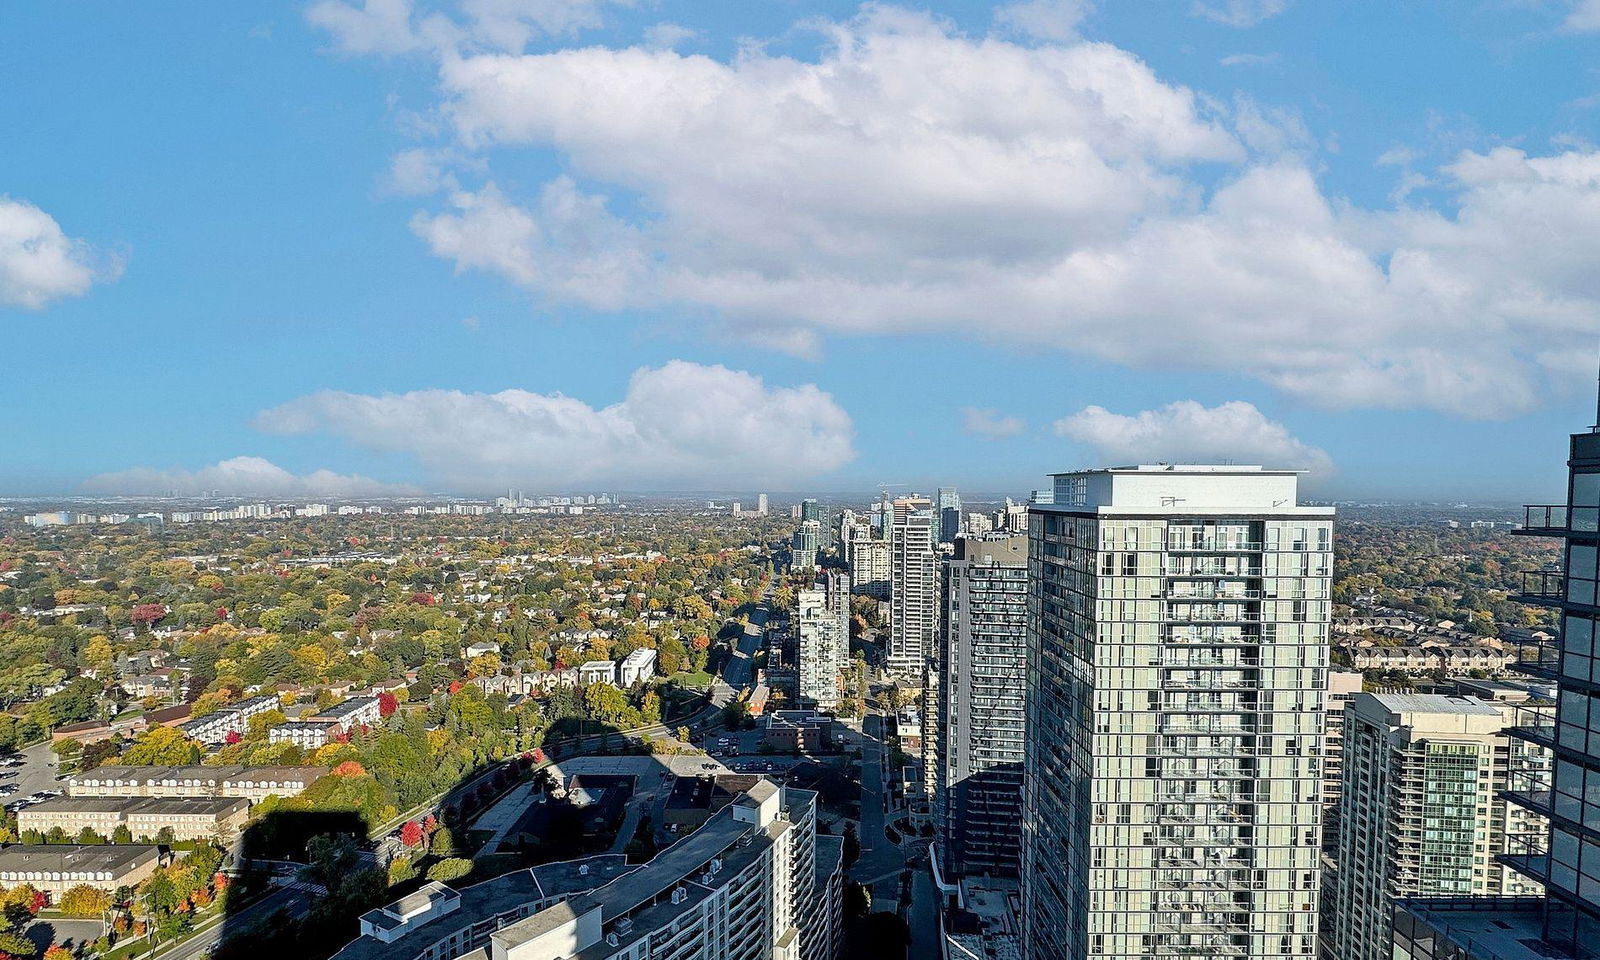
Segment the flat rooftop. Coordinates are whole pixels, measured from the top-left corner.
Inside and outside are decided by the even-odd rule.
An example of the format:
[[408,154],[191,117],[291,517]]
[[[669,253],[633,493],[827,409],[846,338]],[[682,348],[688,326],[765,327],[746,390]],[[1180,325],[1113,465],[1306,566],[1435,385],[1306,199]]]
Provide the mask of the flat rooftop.
[[159,848],[153,845],[131,844],[119,845],[35,845],[13,844],[0,849],[0,872],[48,871],[74,874],[107,872],[116,874],[159,856]]
[[47,800],[21,811],[22,815],[61,813],[102,813],[121,812],[127,814],[164,815],[224,815],[248,806],[247,799],[232,797],[207,797],[199,798],[177,797],[117,797],[65,796]]
[[[1401,913],[1407,913],[1450,942],[1467,949],[1476,960],[1569,960],[1571,954],[1543,941],[1543,913],[1535,898],[1498,898],[1487,897],[1474,901],[1441,901],[1433,905],[1420,900],[1406,902]],[[1410,918],[1397,918],[1397,937],[1403,934]],[[1413,933],[1426,936],[1426,930]]]
[[[547,898],[569,896],[606,884],[637,868],[627,865],[625,856],[606,854],[578,860],[548,864],[507,874],[455,891],[460,900],[454,911],[420,925],[394,944],[386,944],[371,936],[362,936],[335,954],[333,960],[389,960],[398,954],[417,955],[429,944],[448,939],[463,930],[494,917]],[[406,913],[408,897],[388,906]],[[383,914],[383,909],[368,912],[363,918]],[[380,924],[390,928],[396,924],[386,919]],[[403,952],[397,945],[404,944]]]
[[564,909],[551,908],[508,927],[495,937],[509,948],[531,941],[598,906],[602,909],[601,918],[606,922],[653,899],[698,871],[700,867],[754,830],[754,825],[734,820],[730,809],[724,808],[693,833],[664,850],[638,869],[563,905]]

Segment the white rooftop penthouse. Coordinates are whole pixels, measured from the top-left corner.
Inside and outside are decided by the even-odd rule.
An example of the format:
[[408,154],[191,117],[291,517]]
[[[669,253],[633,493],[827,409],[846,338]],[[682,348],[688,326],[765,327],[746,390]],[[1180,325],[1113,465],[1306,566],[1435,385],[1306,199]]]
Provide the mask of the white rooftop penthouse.
[[1132,515],[1157,514],[1291,516],[1333,516],[1334,508],[1305,506],[1298,504],[1298,482],[1303,470],[1269,469],[1256,465],[1158,464],[1102,468],[1054,474],[1054,505],[1037,505],[1035,509]]

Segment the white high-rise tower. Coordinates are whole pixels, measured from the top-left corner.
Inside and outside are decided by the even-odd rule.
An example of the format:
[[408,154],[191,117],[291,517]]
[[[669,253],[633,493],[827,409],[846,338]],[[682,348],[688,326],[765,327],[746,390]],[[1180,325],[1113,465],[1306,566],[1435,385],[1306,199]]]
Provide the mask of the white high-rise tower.
[[1056,475],[1053,504],[1035,503],[1029,519],[1030,596],[1023,882],[1025,947],[1031,960],[1070,958],[1240,957],[1256,960],[1316,955],[1322,802],[1319,764],[1327,667],[1333,508],[1297,505],[1297,472],[1248,467],[1160,465],[1105,469]]

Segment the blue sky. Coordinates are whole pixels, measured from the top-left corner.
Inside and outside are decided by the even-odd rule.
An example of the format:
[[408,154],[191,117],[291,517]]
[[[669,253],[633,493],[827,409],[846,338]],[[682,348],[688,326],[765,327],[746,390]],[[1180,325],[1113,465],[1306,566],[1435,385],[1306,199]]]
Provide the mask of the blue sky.
[[325,0],[315,3],[7,4],[0,12],[0,131],[0,330],[8,401],[0,494],[198,490],[311,496],[402,489],[867,489],[882,481],[1026,491],[1046,472],[1111,461],[1237,459],[1307,466],[1321,495],[1544,499],[1557,491],[1566,433],[1590,423],[1600,320],[1600,2],[1337,3],[1278,0],[881,4],[644,0]]

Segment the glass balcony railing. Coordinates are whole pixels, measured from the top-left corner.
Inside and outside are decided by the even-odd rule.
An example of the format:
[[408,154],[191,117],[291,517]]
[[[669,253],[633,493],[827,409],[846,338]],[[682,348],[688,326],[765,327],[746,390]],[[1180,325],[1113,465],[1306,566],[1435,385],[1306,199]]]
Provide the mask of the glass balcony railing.
[[1524,602],[1539,603],[1558,601],[1563,597],[1565,580],[1564,573],[1558,570],[1522,571],[1520,589],[1513,598]]
[[1568,529],[1569,513],[1567,505],[1539,504],[1539,505],[1524,505],[1524,516],[1523,530],[1530,533],[1539,532],[1563,532]]

